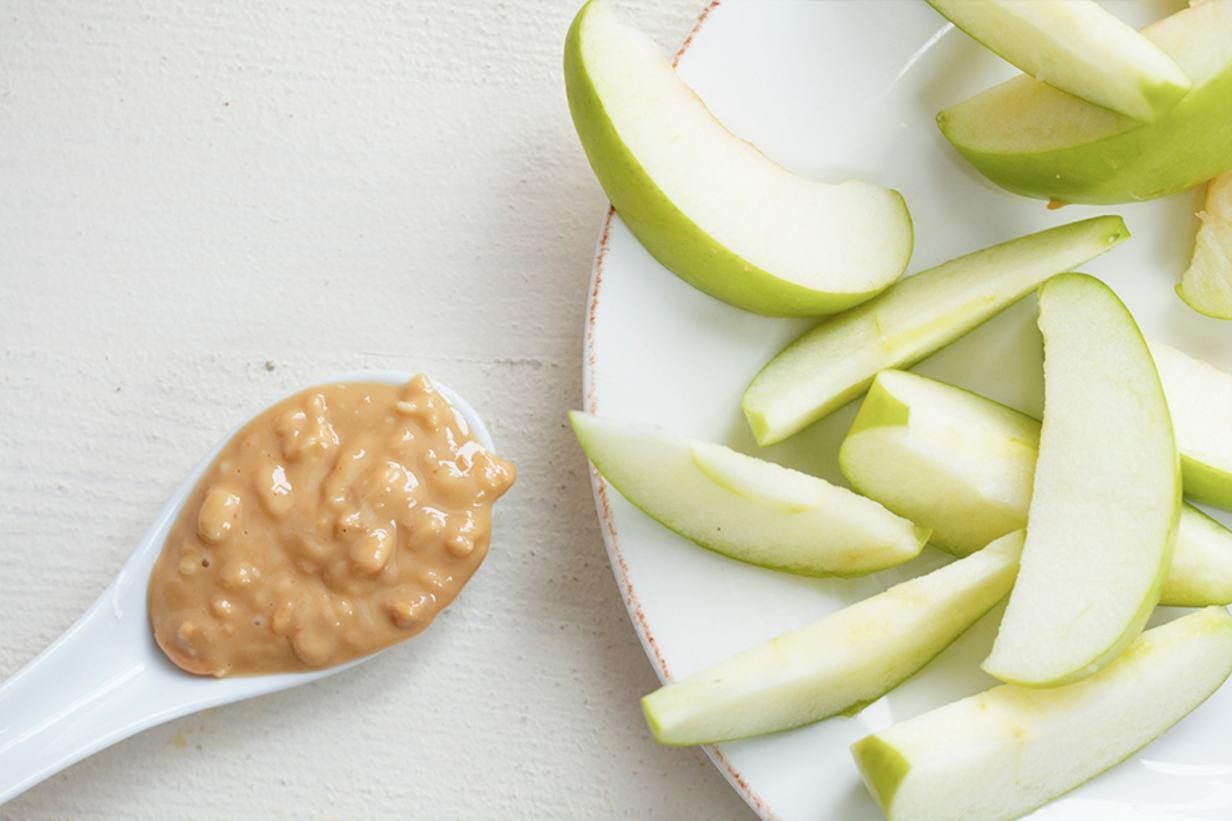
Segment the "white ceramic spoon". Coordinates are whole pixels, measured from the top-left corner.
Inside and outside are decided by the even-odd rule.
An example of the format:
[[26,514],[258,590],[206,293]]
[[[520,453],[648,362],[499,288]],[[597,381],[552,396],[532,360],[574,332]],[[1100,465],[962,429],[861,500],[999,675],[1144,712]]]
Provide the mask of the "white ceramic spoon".
[[[353,667],[371,656],[319,671],[224,678],[200,677],[183,672],[166,658],[154,641],[147,613],[147,582],[169,530],[204,472],[241,425],[216,445],[197,464],[173,494],[111,584],[79,620],[32,661],[0,686],[0,804],[83,758],[147,728],[201,710],[305,684]],[[434,386],[448,399],[485,449],[494,450],[490,435],[474,409],[453,391],[434,381]],[[402,385],[411,379],[411,373],[381,370],[347,373],[321,383],[372,382]]]

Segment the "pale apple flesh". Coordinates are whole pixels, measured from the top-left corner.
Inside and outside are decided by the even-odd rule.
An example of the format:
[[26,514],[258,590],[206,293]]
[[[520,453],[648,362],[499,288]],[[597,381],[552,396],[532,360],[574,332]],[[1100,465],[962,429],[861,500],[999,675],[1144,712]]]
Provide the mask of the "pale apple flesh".
[[827,320],[794,341],[770,361],[746,388],[741,407],[758,443],[764,446],[780,441],[863,394],[879,370],[912,365],[987,320],[1035,289],[1043,280],[1095,258],[1130,236],[1120,216],[1102,216],[1063,225],[978,251],[907,278],[866,304]]
[[984,671],[1004,681],[1035,686],[1055,686],[1091,675],[1112,660],[1139,633],[1157,602],[1171,560],[1181,503],[1181,474],[1167,402],[1149,349],[1129,311],[1105,284],[1087,275],[1067,274],[1050,279],[1041,289],[1039,325],[1044,338],[1045,406],[1021,569]]
[[674,745],[714,743],[785,730],[811,723],[871,703],[922,668],[1006,595],[1013,585],[1023,534],[1018,532],[1002,537],[979,552],[831,614],[809,626],[775,638],[648,695],[641,701],[649,725],[659,743]]
[[902,722],[856,743],[851,752],[868,788],[890,821],[999,821],[1017,818],[1078,786],[1129,757],[1186,716],[1219,688],[1232,672],[1232,617],[1222,608],[1206,608],[1142,633],[1116,660],[1094,676],[1066,686],[1045,689],[1003,685]]
[[1146,124],[1071,95],[1029,77],[1019,76],[939,113],[938,124],[945,137],[979,172],[998,185],[1025,196],[1076,203],[1103,204],[1140,201],[1173,194],[1202,184],[1232,167],[1232,29],[1232,2],[1207,2],[1176,13],[1145,28],[1141,33],[1172,58],[1189,77],[1194,88],[1167,113]]
[[1025,527],[1038,449],[1039,421],[973,393],[898,369],[879,372],[839,450],[839,466],[852,488],[916,522],[932,521],[930,544],[957,555],[969,555],[1000,535]]
[[[971,392],[904,371],[890,370],[879,373],[863,402],[839,453],[840,468],[853,489],[931,531],[930,544],[959,556],[968,555],[1003,533],[1026,527],[1041,426],[1036,419]],[[1193,607],[1232,603],[1232,532],[1191,505],[1182,506],[1172,561],[1159,598],[1162,605]]]
[[1150,41],[1091,0],[927,0],[930,4],[959,28],[1010,63],[1036,79],[1088,101],[1142,121],[1151,121],[1174,106],[1190,89],[1190,80],[1175,62]]
[[1178,449],[1181,453],[1181,462],[1186,494],[1199,501],[1232,511],[1232,374],[1157,341],[1151,341],[1151,348],[1171,408]]
[[1195,240],[1195,245],[1190,264],[1176,290],[1181,299],[1194,310],[1211,318],[1232,320],[1232,171],[1221,175],[1208,183],[1204,211],[1198,214],[1201,224]]
[[1194,607],[1232,604],[1232,531],[1192,506],[1184,504],[1180,517],[1172,561],[1160,593],[1160,604],[1165,606]]
[[612,420],[574,411],[569,415],[578,441],[600,474],[635,506],[674,532],[707,549],[744,562],[796,574],[816,576],[856,576],[891,567],[918,556],[929,534],[870,500],[821,479],[715,445],[676,437],[653,426]]
[[564,67],[568,99],[575,127],[596,176],[624,222],[654,258],[690,284],[732,305],[763,314],[809,316],[833,313],[863,302],[893,283],[907,266],[913,243],[910,215],[899,192],[861,181],[824,184],[792,174],[723,127],[674,70],[670,62],[649,37],[621,23],[605,2],[593,0],[580,10],[566,39]]
[[787,472],[779,465],[753,458],[721,445],[695,441],[691,446],[691,453],[696,467],[715,483],[740,497],[789,512],[804,511],[824,505],[827,495],[826,485],[809,477],[801,479],[802,474]]

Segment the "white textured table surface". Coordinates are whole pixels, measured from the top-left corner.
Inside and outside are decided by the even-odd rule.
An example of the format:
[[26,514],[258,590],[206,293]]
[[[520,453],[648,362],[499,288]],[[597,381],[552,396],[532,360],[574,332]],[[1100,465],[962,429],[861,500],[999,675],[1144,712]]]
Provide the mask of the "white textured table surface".
[[[85,761],[0,808],[2,818],[136,817],[737,818],[747,811],[698,751],[657,749],[644,728],[636,700],[656,683],[626,617],[600,541],[584,463],[562,415],[580,400],[580,333],[592,248],[605,203],[571,131],[558,64],[574,0],[404,0],[400,2],[0,0],[0,653],[0,678],[13,672],[62,632],[105,586],[175,484],[219,435],[264,404],[316,378],[364,366],[427,370],[471,399],[520,471],[519,484],[500,507],[489,562],[429,633],[355,671],[306,688],[212,711],[149,731]],[[640,1],[636,19],[674,46],[701,8],[702,0]]]

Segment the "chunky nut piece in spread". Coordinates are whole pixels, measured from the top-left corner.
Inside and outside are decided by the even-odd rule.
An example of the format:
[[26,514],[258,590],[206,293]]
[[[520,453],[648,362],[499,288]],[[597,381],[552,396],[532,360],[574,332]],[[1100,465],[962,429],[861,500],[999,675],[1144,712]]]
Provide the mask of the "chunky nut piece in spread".
[[374,384],[342,384],[310,389],[263,411],[230,440],[197,486],[169,535],[149,582],[149,612],[156,640],[168,657],[187,672],[217,676],[303,670],[335,665],[371,653],[418,633],[455,597],[487,554],[492,504],[514,483],[514,466],[488,452],[472,438],[464,420],[424,376],[418,376],[402,387]]

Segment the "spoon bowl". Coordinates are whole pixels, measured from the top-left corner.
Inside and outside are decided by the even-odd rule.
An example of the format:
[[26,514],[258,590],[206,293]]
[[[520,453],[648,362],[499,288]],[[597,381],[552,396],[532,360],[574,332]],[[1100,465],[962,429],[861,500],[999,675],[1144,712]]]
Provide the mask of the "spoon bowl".
[[[157,646],[150,626],[147,604],[147,588],[152,568],[174,523],[206,470],[247,420],[212,447],[175,490],[112,582],[77,622],[33,660],[0,685],[0,805],[83,758],[143,730],[198,711],[302,685],[344,671],[372,657],[366,656],[343,664],[314,671],[216,678],[193,675],[178,669]],[[434,381],[433,386],[448,400],[476,440],[489,451],[495,450],[489,433],[475,410],[451,389]],[[347,373],[309,386],[362,382],[403,385],[413,377],[408,371],[370,370]]]

